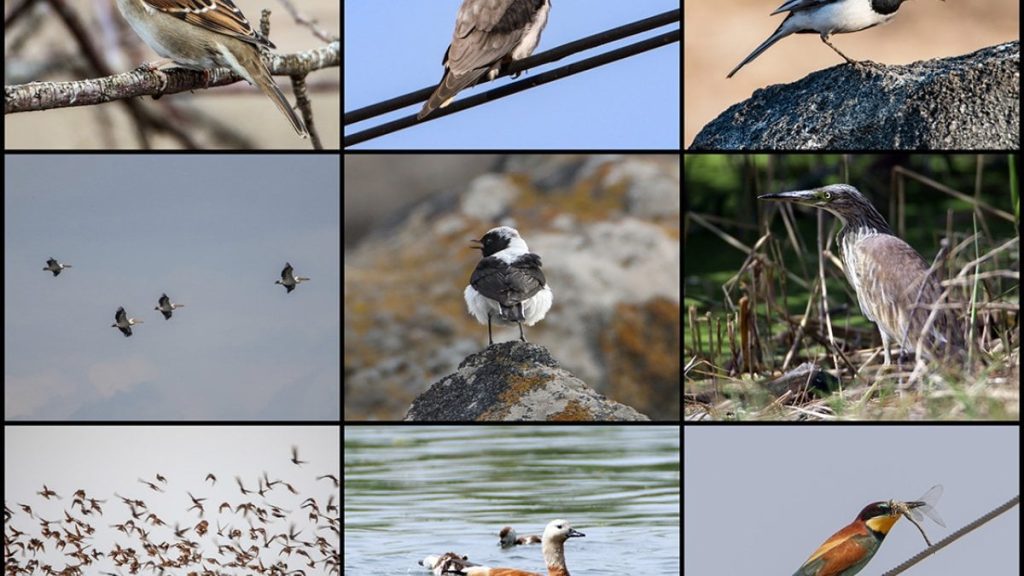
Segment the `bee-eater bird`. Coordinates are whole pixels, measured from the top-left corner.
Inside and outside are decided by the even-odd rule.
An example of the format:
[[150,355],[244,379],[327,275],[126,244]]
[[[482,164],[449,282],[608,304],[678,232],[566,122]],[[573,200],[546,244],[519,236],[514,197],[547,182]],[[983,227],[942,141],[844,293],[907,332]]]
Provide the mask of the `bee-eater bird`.
[[[834,534],[821,545],[794,574],[794,576],[852,576],[860,572],[874,555],[885,537],[902,514],[923,506],[926,512],[931,511],[932,501],[902,502],[891,500],[871,503],[862,510],[854,521]],[[941,494],[940,487],[937,494]]]

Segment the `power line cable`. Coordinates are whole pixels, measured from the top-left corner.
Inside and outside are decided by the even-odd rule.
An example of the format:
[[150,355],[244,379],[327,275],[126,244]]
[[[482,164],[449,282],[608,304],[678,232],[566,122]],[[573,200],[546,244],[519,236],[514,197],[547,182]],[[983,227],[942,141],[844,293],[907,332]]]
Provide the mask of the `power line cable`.
[[[558,79],[675,42],[679,42],[681,35],[680,28],[669,32],[628,45],[533,77],[474,96],[462,99],[445,108],[434,112],[422,122],[487,102]],[[681,10],[677,9],[578,40],[513,63],[498,76],[515,75],[529,68],[557,60],[576,53],[678,21],[681,17]],[[363,121],[426,100],[437,86],[433,85],[410,93],[345,113],[345,125]],[[344,137],[346,147],[350,146],[421,122],[416,120],[415,114]]]
[[960,529],[951,534],[942,540],[928,547],[924,550],[898,566],[884,573],[882,576],[894,576],[903,572],[909,568],[953,542],[1015,506],[1019,504],[1020,496],[1018,495],[1005,503]]

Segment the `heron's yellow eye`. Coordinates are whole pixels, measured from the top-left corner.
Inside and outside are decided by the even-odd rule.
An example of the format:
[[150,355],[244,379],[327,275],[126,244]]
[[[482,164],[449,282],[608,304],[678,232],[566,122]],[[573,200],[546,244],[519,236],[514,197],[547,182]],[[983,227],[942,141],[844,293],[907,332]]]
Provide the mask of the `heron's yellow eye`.
[[822,198],[825,200],[830,200],[832,196],[830,192],[828,191],[824,191],[822,194]]

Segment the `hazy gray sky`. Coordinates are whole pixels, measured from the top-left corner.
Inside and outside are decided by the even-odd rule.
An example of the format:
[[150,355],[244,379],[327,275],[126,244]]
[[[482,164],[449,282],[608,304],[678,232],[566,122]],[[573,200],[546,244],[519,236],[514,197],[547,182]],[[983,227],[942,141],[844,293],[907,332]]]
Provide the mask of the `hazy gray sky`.
[[[792,574],[825,539],[852,521],[866,504],[887,499],[914,500],[936,484],[942,484],[945,492],[935,507],[948,527],[943,529],[926,518],[922,526],[933,543],[1019,494],[1019,427],[1010,426],[689,426],[684,433],[684,560],[687,573],[706,576],[746,574]],[[962,576],[968,574],[1019,574],[1019,505],[917,565],[910,572],[917,576]],[[866,576],[884,573],[927,547],[917,529],[903,518],[894,527],[862,574]]]
[[[186,510],[192,504],[188,494],[205,499],[203,519],[208,520],[210,532],[202,537],[190,531],[187,537],[200,543],[205,554],[216,555],[216,542],[227,543],[226,538],[215,535],[216,527],[230,525],[245,531],[244,544],[247,548],[249,523],[264,526],[270,535],[287,531],[291,522],[302,531],[301,540],[325,537],[336,551],[341,540],[322,517],[313,522],[308,517],[309,509],[300,507],[303,500],[312,496],[325,516],[329,497],[340,509],[340,491],[330,479],[315,479],[328,473],[340,479],[340,431],[338,426],[40,426],[6,425],[4,435],[4,486],[6,506],[14,512],[8,525],[39,539],[39,518],[61,521],[66,510],[91,525],[96,531],[86,543],[101,551],[109,550],[115,542],[142,551],[137,533],[130,538],[109,525],[130,520],[130,510],[116,495],[144,501],[150,511],[169,525],[164,527],[134,521],[150,532],[153,543],[173,542],[172,526],[195,526],[201,519],[197,510]],[[289,511],[285,519],[269,518],[265,525],[239,513],[217,510],[224,501],[234,506],[247,501],[266,508],[270,503]],[[283,480],[296,488],[297,496],[278,484],[263,498],[257,495],[242,496],[233,476],[240,476],[248,490],[255,490],[263,470],[271,480]],[[78,507],[72,507],[73,492],[83,488],[88,497],[106,500],[102,514],[83,515]],[[62,567],[68,560],[59,552],[53,553],[53,543],[48,541],[47,552],[38,556]],[[280,539],[268,550],[262,551],[261,557],[267,565],[279,560]],[[44,484],[63,498],[46,500],[36,494]],[[308,463],[298,466],[291,462],[291,445],[298,445],[299,459]],[[139,478],[158,484],[165,492],[156,492],[139,482]],[[18,504],[30,505],[36,518],[29,518]],[[109,569],[113,567],[102,559],[93,570]],[[215,484],[203,479],[210,472],[218,478]],[[302,557],[295,557],[293,567],[302,567]],[[154,479],[158,473],[168,479],[166,484]],[[338,511],[328,515],[338,519]]]
[[[5,419],[340,419],[340,162],[337,156],[270,156],[9,155],[5,157],[4,239],[5,293]],[[145,320],[128,339],[111,326],[118,306],[124,306],[130,316]],[[275,282],[288,261],[298,274],[312,278],[289,294]],[[185,305],[167,321],[154,308],[163,292]],[[74,265],[56,277],[42,270],[49,256]]]

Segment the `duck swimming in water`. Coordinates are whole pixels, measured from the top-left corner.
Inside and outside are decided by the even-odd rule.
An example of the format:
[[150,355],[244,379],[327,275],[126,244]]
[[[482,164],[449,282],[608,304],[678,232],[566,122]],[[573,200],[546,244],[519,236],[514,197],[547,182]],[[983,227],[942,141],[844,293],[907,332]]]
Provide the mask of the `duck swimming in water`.
[[542,542],[541,536],[536,535],[518,536],[515,530],[510,526],[504,526],[499,533],[500,542],[501,548],[511,548],[517,545],[536,544]]
[[[574,537],[584,537],[584,534],[572,528],[567,520],[558,519],[552,521],[546,526],[542,539],[542,554],[547,566],[547,576],[570,576],[566,563],[564,553],[564,544],[567,539]],[[452,565],[447,567],[440,573],[445,574],[457,574],[467,576],[544,576],[539,573],[525,571],[513,568],[494,568],[487,566],[467,566],[461,567]],[[451,559],[464,558],[453,553],[449,553]],[[435,564],[435,574],[439,573]]]
[[441,555],[431,555],[418,562],[419,564],[431,570],[435,576],[442,576],[446,574],[465,574],[464,570],[469,567],[481,566],[473,562],[469,561],[467,556],[460,556],[452,552],[449,552]]

